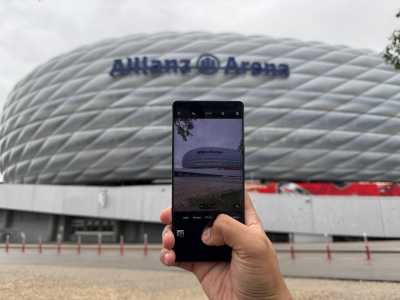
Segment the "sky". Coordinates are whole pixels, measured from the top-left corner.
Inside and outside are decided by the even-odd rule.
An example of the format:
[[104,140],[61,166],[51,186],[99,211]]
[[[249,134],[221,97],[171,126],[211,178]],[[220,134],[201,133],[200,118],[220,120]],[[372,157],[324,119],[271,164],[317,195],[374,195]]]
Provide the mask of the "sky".
[[315,40],[333,44],[341,44],[359,48],[368,48],[379,52],[383,50],[391,33],[396,27],[400,27],[400,21],[394,17],[400,6],[400,2],[393,0],[326,0],[322,1],[308,0],[200,0],[148,0],[144,1],[122,0],[0,0],[0,111],[8,94],[15,84],[37,66],[55,56],[73,49],[81,45],[97,41],[105,38],[122,36],[134,33],[149,33],[163,31],[192,31],[231,32],[247,34],[260,34],[278,37],[287,37],[300,39],[306,41]]

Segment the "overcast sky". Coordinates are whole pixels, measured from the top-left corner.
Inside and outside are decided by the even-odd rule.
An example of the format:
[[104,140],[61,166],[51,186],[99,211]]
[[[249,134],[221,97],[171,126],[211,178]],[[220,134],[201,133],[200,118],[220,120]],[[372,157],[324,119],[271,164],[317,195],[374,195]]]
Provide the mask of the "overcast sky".
[[227,0],[223,1],[213,0],[148,0],[142,1],[122,0],[0,0],[0,108],[14,84],[36,66],[52,57],[81,45],[109,37],[115,37],[140,32],[175,31],[191,31],[198,30],[214,32],[234,32],[248,34],[262,34],[279,37],[289,37],[304,40],[317,40],[333,44],[343,44],[355,47],[372,49],[382,52],[393,29],[400,26],[400,22],[394,16],[400,7],[399,1],[391,0],[326,0],[322,1],[308,0]]

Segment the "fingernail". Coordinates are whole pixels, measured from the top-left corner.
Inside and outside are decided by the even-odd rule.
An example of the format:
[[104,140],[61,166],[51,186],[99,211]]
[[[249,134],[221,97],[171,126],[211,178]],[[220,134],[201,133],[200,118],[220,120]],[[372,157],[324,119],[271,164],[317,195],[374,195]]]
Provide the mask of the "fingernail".
[[203,232],[202,234],[202,238],[203,242],[206,242],[210,240],[211,233],[211,229],[210,228],[206,228]]

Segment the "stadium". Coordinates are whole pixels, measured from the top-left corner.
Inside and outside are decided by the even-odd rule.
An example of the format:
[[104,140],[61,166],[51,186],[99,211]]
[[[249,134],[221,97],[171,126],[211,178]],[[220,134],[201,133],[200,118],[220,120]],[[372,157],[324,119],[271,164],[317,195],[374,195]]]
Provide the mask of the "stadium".
[[227,149],[215,147],[204,147],[191,150],[185,154],[182,160],[182,167],[187,168],[202,169],[200,168],[231,169],[240,170],[241,166],[240,156],[240,152],[237,150]]
[[[145,232],[151,241],[159,241],[161,226],[158,221],[159,210],[170,205],[171,139],[171,105],[174,100],[241,100],[245,105],[246,176],[250,182],[309,182],[323,188],[327,183],[377,182],[385,187],[400,179],[400,135],[400,74],[384,63],[380,55],[371,51],[321,43],[256,35],[250,36],[230,33],[218,34],[203,32],[138,34],[100,41],[58,56],[39,66],[15,85],[3,107],[0,125],[0,168],[5,181],[0,186],[0,239],[7,234],[17,241],[22,231],[33,242],[40,236],[45,241],[54,241],[59,234],[67,241],[76,239],[78,235],[91,240],[101,231],[106,241],[117,241],[121,234],[130,242],[140,242]],[[295,197],[289,194],[275,195],[272,190],[286,190],[265,185],[248,184],[267,231],[289,233],[312,240],[327,234],[335,236],[360,236],[365,232],[374,237],[400,237],[400,213],[396,202],[398,195],[395,191],[385,198],[380,194],[364,193],[361,201],[358,192],[347,194],[302,193]],[[188,158],[190,164],[195,162],[196,156]],[[391,190],[396,190],[397,185],[390,185]]]

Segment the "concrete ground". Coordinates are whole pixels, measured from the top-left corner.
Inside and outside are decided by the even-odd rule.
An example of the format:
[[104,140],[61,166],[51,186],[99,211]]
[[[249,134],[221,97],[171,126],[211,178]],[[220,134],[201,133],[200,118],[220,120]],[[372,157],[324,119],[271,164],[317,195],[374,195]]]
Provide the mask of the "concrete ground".
[[[68,267],[37,265],[9,265],[1,265],[0,280],[0,299],[17,300],[34,300],[55,299],[59,300],[76,299],[94,299],[98,300],[105,299],[137,300],[158,299],[168,300],[191,299],[196,300],[207,299],[198,283],[191,274],[181,271],[151,271],[105,268],[81,267]],[[399,299],[400,291],[400,285],[395,283],[339,281],[288,278],[286,281],[295,299],[301,300],[338,299],[349,300],[359,299],[366,300],[381,299],[392,300]]]

